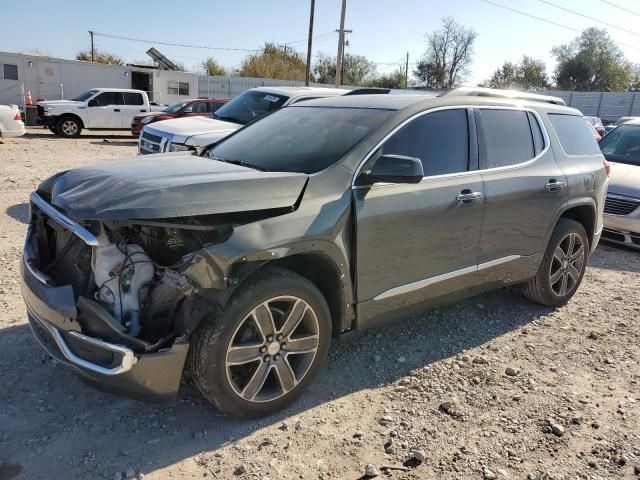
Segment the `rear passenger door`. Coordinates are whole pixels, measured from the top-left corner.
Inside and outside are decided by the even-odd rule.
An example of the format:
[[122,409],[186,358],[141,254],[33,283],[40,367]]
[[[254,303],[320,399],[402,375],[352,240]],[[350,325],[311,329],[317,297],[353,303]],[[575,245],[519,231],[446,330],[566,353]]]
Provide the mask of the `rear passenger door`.
[[556,163],[546,130],[536,112],[522,109],[498,108],[489,107],[476,109],[480,158],[480,173],[484,182],[485,210],[478,257],[477,290],[514,282],[531,276],[531,271],[537,264],[535,255],[544,252],[543,240],[556,210],[567,197],[566,178]]
[[124,103],[122,106],[122,128],[130,128],[134,116],[148,111],[148,108],[144,104],[144,99],[141,93],[131,92],[123,92]]
[[416,184],[377,183],[372,185],[354,187],[357,243],[356,247],[357,297],[364,318],[380,315],[398,308],[470,292],[475,275],[478,245],[483,215],[482,181],[477,171],[477,145],[475,141],[473,112],[464,108],[457,108],[427,112],[403,125],[384,142],[364,165],[361,171],[366,171],[380,155],[393,154],[419,158],[422,162],[425,176],[421,182]]

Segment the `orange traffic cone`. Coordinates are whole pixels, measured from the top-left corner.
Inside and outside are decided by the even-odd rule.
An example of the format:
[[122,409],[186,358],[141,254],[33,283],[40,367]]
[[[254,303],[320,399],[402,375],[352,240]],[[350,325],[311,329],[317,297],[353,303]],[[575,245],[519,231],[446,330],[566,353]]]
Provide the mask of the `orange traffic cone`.
[[26,99],[25,100],[25,104],[27,105],[31,105],[33,104],[32,97],[30,91],[27,91]]

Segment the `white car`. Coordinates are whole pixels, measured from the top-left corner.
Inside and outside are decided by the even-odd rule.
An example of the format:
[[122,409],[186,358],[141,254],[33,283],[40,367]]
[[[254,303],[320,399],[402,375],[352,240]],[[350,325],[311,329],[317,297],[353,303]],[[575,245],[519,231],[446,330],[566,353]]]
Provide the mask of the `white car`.
[[25,127],[19,110],[16,105],[0,105],[0,137],[5,138],[19,137],[25,134]]
[[38,114],[45,126],[58,135],[64,137],[77,137],[83,129],[130,129],[132,119],[137,115],[163,109],[165,106],[156,106],[151,104],[146,92],[141,90],[108,88],[94,88],[70,100],[44,101],[38,103]]
[[285,106],[302,101],[324,97],[358,93],[360,91],[317,87],[259,87],[247,91],[234,98],[219,109],[210,117],[193,117],[165,120],[145,126],[140,136],[139,143],[139,154],[151,154],[178,151],[192,151],[198,153],[208,146],[219,141],[245,125],[273,111]]

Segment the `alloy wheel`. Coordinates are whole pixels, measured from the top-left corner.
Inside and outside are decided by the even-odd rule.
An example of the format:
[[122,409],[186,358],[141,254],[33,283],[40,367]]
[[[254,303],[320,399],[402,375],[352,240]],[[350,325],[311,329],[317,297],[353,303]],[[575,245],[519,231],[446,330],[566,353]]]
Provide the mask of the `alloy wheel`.
[[238,325],[227,347],[225,362],[227,378],[234,392],[244,400],[252,402],[269,402],[282,397],[295,388],[308,372],[315,358],[319,345],[319,324],[316,314],[309,304],[300,298],[292,296],[280,296],[268,300],[255,307]]
[[577,285],[579,281],[586,262],[586,253],[585,246],[581,237],[575,233],[570,233],[564,237],[555,250],[550,269],[549,278],[551,288],[554,294],[558,296],[565,296],[571,292]]
[[74,135],[78,132],[78,128],[77,123],[71,120],[67,120],[63,122],[61,127],[64,134],[70,136]]

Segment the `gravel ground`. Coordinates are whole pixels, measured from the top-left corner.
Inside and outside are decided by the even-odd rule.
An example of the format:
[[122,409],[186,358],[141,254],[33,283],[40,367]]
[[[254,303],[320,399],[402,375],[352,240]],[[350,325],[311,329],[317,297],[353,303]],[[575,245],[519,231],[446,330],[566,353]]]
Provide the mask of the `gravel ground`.
[[640,258],[638,253],[601,245],[593,256],[579,292],[566,307],[554,310],[527,303],[515,290],[506,289],[415,316],[333,345],[328,364],[310,390],[290,409],[259,421],[241,421],[224,417],[202,400],[186,378],[176,403],[162,408],[97,392],[48,357],[36,343],[27,326],[18,277],[18,265],[26,227],[28,194],[48,175],[69,167],[135,154],[135,141],[121,132],[84,135],[75,140],[58,139],[42,129],[30,129],[24,138],[6,140],[0,146],[0,200],[2,207],[0,257],[4,266],[0,277],[0,480],[19,479],[229,478],[248,479],[356,479],[371,474],[398,479],[568,479],[633,478],[640,475],[640,295]]

